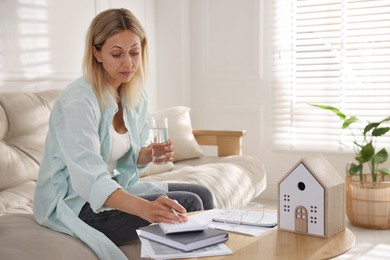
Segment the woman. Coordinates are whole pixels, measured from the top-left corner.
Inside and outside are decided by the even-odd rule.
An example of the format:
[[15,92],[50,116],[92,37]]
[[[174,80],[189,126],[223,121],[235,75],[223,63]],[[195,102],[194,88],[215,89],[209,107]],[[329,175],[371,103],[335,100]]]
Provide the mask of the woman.
[[[91,247],[100,259],[125,259],[124,254],[116,247],[138,239],[135,229],[156,222],[186,222],[185,212],[213,208],[212,195],[206,188],[196,185],[153,183],[139,181],[139,173],[152,159],[151,153],[152,145],[148,144],[149,129],[148,124],[147,99],[143,85],[147,68],[147,40],[142,26],[130,11],[123,9],[111,9],[98,14],[91,23],[88,31],[83,64],[84,76],[76,80],[63,90],[53,107],[49,122],[49,130],[46,140],[44,157],[41,163],[35,195],[34,208],[36,222],[52,229],[78,237]],[[172,161],[173,151],[173,143],[169,140],[165,146],[166,154]]]

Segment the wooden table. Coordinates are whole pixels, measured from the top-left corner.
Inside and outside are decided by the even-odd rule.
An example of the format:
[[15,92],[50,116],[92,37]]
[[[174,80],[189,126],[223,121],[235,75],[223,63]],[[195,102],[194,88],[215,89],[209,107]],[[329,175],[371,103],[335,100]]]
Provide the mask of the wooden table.
[[349,250],[355,244],[355,236],[350,230],[346,228],[345,231],[339,233],[329,238],[323,238],[299,234],[275,229],[264,235],[259,237],[255,237],[237,234],[235,233],[229,233],[229,239],[225,244],[235,253],[231,255],[218,256],[201,258],[202,259],[211,259],[215,260],[220,259],[238,259],[242,260],[263,259],[288,259],[292,260],[297,259],[316,259],[314,260],[332,258],[342,254]]

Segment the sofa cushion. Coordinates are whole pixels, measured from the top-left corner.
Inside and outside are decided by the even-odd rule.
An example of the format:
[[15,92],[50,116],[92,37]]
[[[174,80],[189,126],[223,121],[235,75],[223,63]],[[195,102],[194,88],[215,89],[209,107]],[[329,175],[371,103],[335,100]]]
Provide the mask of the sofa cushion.
[[13,213],[33,213],[33,202],[34,194],[36,183],[35,181],[27,181],[14,187],[1,191],[0,192],[0,216],[3,215]]
[[168,118],[168,126],[169,138],[173,141],[174,147],[174,161],[187,160],[185,159],[197,158],[205,154],[197,142],[194,136],[190,116],[190,108],[182,106],[176,106],[157,111],[151,114],[151,116],[166,117]]
[[58,90],[50,90],[38,93],[2,93],[0,96],[0,122],[2,122],[0,129],[0,191],[15,186],[26,181],[36,180],[39,167],[39,163],[43,154],[44,143],[48,128],[47,124],[51,109],[59,92]]

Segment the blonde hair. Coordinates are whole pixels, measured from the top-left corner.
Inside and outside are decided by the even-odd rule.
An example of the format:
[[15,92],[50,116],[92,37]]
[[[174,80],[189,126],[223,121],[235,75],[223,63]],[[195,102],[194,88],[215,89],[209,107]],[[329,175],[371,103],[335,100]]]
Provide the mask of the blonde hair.
[[[95,58],[93,53],[95,47],[99,52],[108,38],[121,32],[128,30],[136,34],[141,39],[141,59],[139,67],[130,81],[126,83],[121,83],[121,93],[125,98],[125,102],[128,107],[135,107],[139,102],[143,85],[145,83],[147,71],[147,40],[145,32],[141,24],[134,14],[128,10],[124,9],[109,9],[102,12],[95,17],[91,23],[88,30],[86,40],[85,50],[83,62],[83,72],[88,81],[90,82],[99,101],[103,105],[107,104],[104,98],[104,93],[107,89],[111,91],[111,88],[107,88],[107,84],[105,78],[105,72],[103,66]],[[117,93],[112,93],[116,99],[117,97]]]

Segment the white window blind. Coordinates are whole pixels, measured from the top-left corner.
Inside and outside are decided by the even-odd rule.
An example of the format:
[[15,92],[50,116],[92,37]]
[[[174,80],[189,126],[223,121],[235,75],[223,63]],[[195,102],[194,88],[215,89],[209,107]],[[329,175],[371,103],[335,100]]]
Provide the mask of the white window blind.
[[[350,149],[344,144],[350,144],[353,137],[349,131],[341,130],[341,123],[335,115],[330,112],[313,107],[309,104],[321,104],[337,107],[347,114],[371,121],[378,121],[390,115],[390,0],[274,0],[274,83],[273,120],[274,146],[279,149],[306,150],[339,150]],[[384,146],[389,146],[390,138],[388,133],[385,137],[379,137]]]

